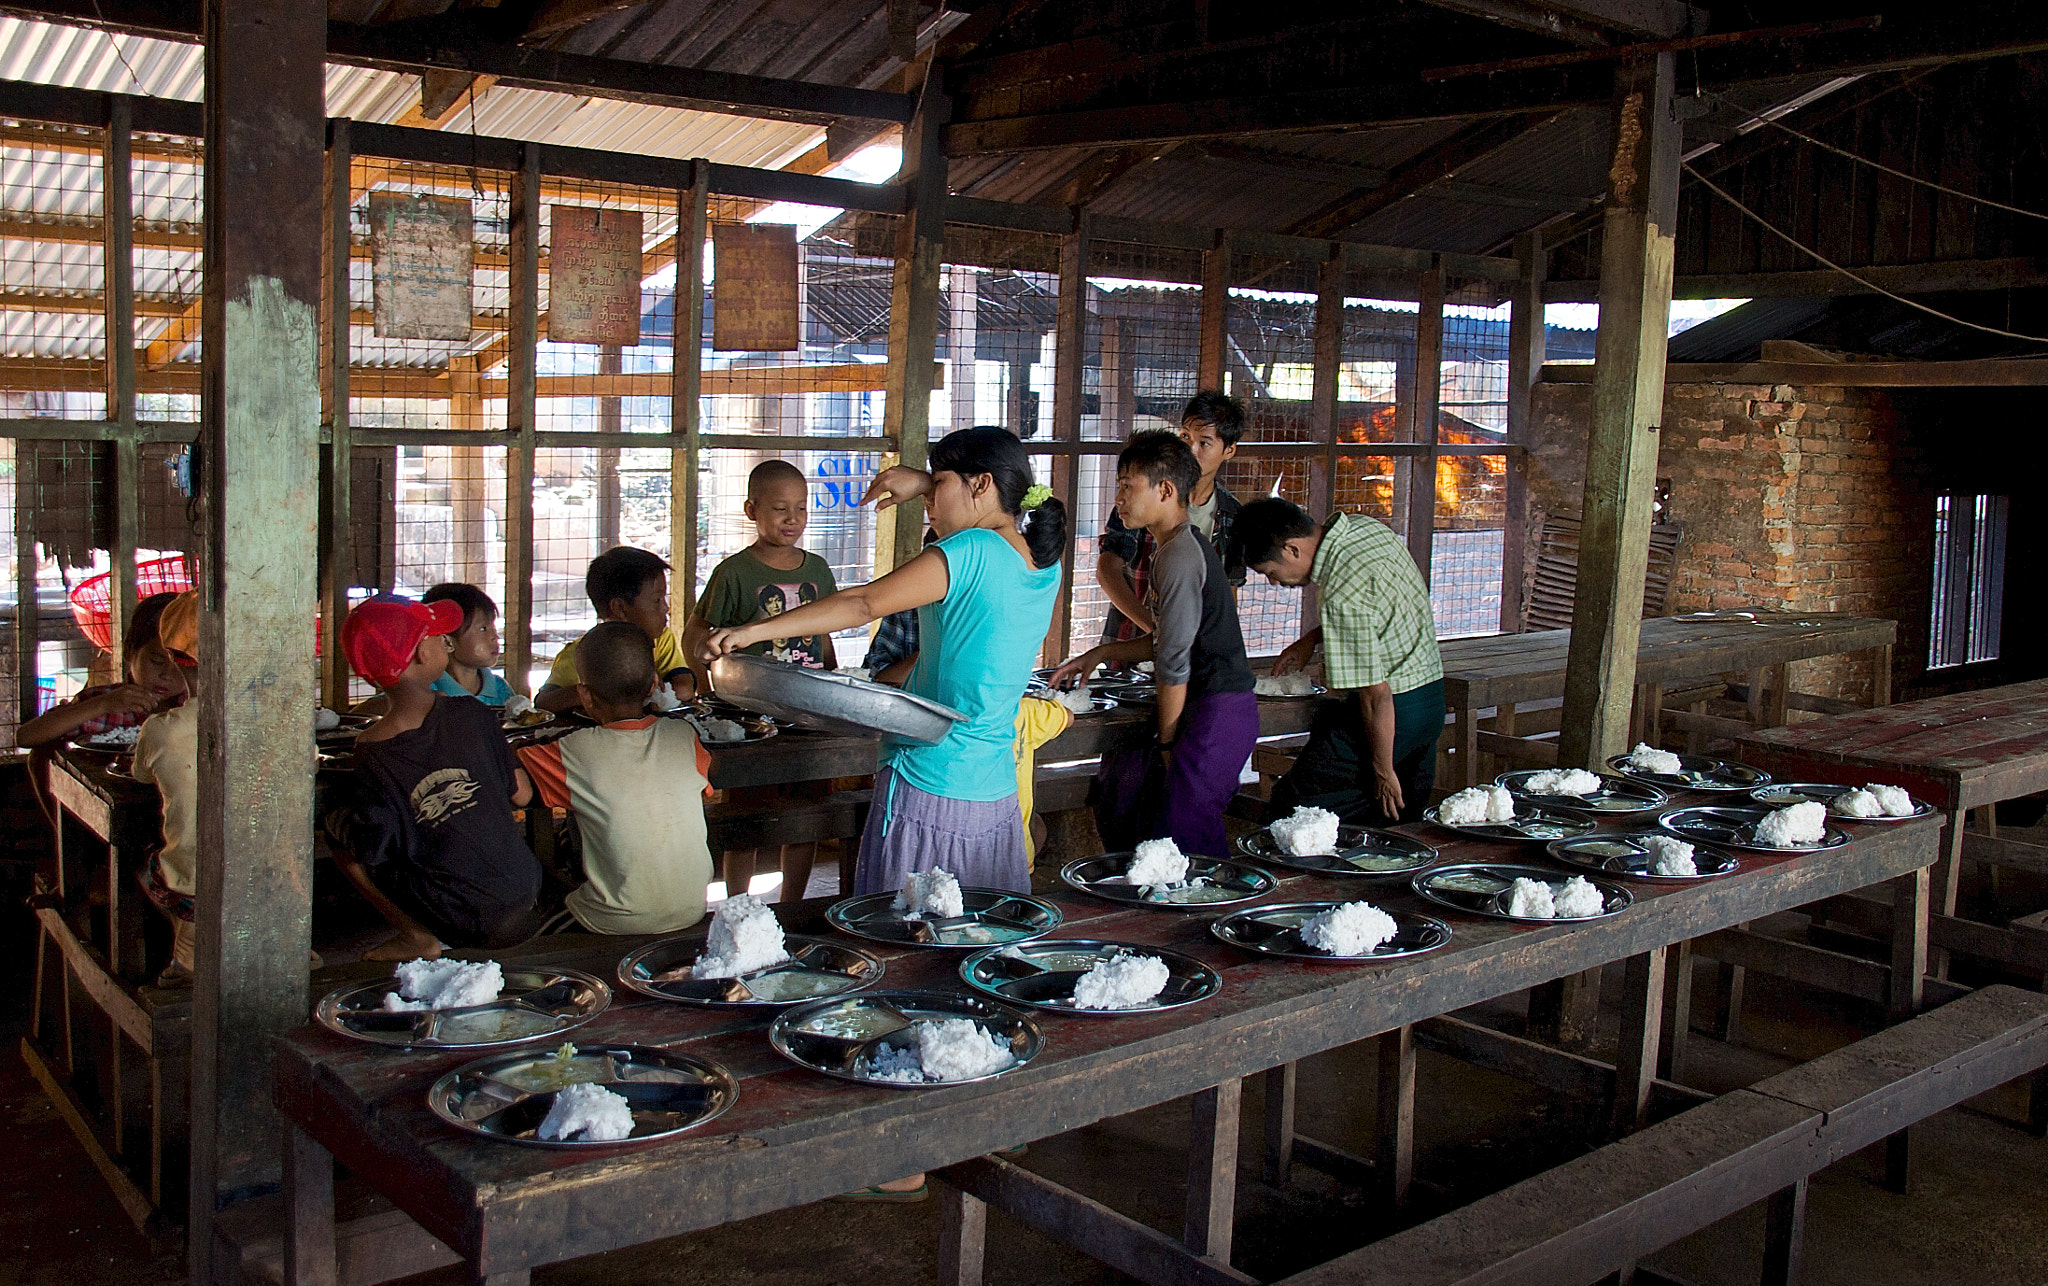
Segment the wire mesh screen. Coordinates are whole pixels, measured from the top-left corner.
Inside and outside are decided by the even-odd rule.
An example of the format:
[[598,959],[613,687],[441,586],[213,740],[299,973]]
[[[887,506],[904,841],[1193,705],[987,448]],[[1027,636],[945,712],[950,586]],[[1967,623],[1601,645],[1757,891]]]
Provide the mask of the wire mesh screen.
[[[1488,452],[1447,455],[1438,458],[1432,558],[1431,590],[1438,634],[1445,637],[1497,632],[1500,627],[1506,476],[1506,455]],[[1468,448],[1505,447],[1507,425],[1507,367],[1510,306],[1491,297],[1492,283],[1447,281],[1439,391],[1438,442]]]
[[[4,353],[0,353],[8,391],[0,408],[7,416],[101,419],[106,415],[102,157],[104,132],[38,125],[11,127],[0,145],[0,206],[9,227],[0,244],[0,300],[4,300]],[[175,303],[137,297],[137,309],[175,307]]]
[[199,140],[137,135],[131,143],[134,218],[133,247],[136,301],[134,322],[138,379],[136,416],[144,422],[198,423],[202,277],[203,164]]

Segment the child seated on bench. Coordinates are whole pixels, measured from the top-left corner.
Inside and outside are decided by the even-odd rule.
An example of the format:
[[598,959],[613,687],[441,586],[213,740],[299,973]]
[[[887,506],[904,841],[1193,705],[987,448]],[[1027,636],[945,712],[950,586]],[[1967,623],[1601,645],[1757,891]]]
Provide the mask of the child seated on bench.
[[193,976],[196,938],[193,901],[197,880],[199,791],[197,765],[199,711],[196,703],[184,699],[196,671],[198,652],[198,597],[194,591],[165,597],[151,616],[154,650],[174,672],[151,687],[177,685],[171,707],[144,720],[136,744],[132,772],[137,781],[156,785],[162,802],[161,842],[138,875],[144,894],[172,923],[172,959],[156,980],[159,987],[189,986]]
[[531,786],[508,746],[495,710],[478,701],[438,694],[430,686],[446,672],[451,635],[465,624],[465,612],[451,600],[424,604],[384,593],[358,604],[342,627],[341,643],[352,668],[383,690],[387,713],[358,737],[355,750],[357,798],[348,818],[346,842],[336,846],[335,857],[347,876],[400,933],[366,955],[373,959],[434,958],[447,946],[505,946],[529,938],[543,917],[534,910],[543,875],[512,815],[531,799]]
[[646,713],[645,704],[658,682],[650,637],[637,626],[623,621],[601,623],[583,636],[577,647],[579,705],[602,726],[579,729],[545,744],[521,748],[517,755],[532,778],[542,806],[569,808],[578,822],[586,882],[568,894],[565,911],[585,931],[613,934],[671,933],[701,921],[712,871],[703,806],[711,761],[688,722]]

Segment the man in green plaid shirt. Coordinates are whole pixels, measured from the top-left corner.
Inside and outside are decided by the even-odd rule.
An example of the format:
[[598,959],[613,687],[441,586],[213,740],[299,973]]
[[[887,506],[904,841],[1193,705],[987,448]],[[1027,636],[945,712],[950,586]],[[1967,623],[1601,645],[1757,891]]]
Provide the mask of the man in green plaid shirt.
[[1321,705],[1293,769],[1275,786],[1271,801],[1273,817],[1284,816],[1300,805],[1327,808],[1348,824],[1385,824],[1418,820],[1434,784],[1435,754],[1445,715],[1441,664],[1428,589],[1403,543],[1385,526],[1368,518],[1336,514],[1319,528],[1304,510],[1284,499],[1268,498],[1243,505],[1232,531],[1244,565],[1282,586],[1316,585],[1321,624],[1277,656],[1271,672],[1279,676],[1304,668],[1320,645],[1325,654],[1325,684],[1342,695]]

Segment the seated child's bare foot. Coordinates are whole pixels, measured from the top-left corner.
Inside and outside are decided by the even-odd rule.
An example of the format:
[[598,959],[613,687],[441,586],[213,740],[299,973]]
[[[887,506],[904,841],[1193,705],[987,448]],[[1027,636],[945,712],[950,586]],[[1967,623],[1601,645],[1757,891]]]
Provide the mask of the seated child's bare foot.
[[432,934],[404,930],[382,943],[364,952],[363,958],[367,960],[401,962],[418,958],[437,959],[446,948]]

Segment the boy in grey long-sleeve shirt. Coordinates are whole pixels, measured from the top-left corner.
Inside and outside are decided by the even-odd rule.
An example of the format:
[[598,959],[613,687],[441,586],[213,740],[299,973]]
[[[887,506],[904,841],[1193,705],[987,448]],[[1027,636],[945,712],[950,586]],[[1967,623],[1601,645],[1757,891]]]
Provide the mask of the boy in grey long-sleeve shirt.
[[1099,831],[1111,850],[1130,848],[1139,840],[1169,836],[1189,856],[1223,857],[1228,851],[1222,817],[1258,735],[1257,703],[1234,600],[1219,555],[1188,521],[1187,496],[1200,474],[1195,455],[1178,436],[1161,430],[1136,434],[1119,457],[1117,508],[1127,527],[1150,530],[1155,542],[1146,602],[1157,620],[1154,633],[1125,642],[1101,645],[1068,662],[1053,676],[1056,686],[1106,663],[1125,665],[1152,659],[1158,691],[1158,746],[1119,752],[1104,757],[1093,796]]

